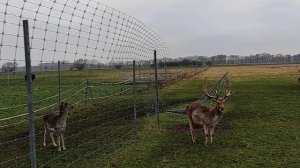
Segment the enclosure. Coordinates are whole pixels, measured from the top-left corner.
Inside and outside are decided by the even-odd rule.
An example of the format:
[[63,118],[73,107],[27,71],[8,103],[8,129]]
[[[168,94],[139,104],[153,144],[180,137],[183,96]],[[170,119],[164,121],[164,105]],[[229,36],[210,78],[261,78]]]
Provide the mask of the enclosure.
[[[158,83],[162,83],[173,76],[164,66],[157,69],[157,62],[162,61],[167,56],[168,52],[165,44],[157,34],[140,21],[122,12],[93,0],[88,1],[80,0],[44,0],[40,1],[32,0],[26,1],[6,0],[0,2],[0,38],[1,90],[0,101],[1,167],[36,167],[56,167],[64,165],[72,167],[76,164],[86,165],[92,156],[104,160],[116,151],[137,142],[138,118],[153,113],[158,113],[159,108],[157,91]],[[58,107],[61,102],[67,102],[74,107],[67,118],[66,145],[68,150],[58,154],[57,150],[50,145],[42,146],[43,131],[42,118],[46,113],[58,113]],[[28,78],[31,74],[35,74],[35,79]],[[25,72],[28,80],[24,81]]]
[[[0,126],[0,167],[147,167],[191,167],[198,165],[205,167],[213,167],[226,166],[230,167],[253,166],[298,167],[300,163],[298,145],[299,121],[299,88],[297,84],[299,64],[250,65],[236,66],[230,64],[213,67],[207,65],[171,66],[168,61],[169,53],[167,46],[161,37],[139,20],[118,10],[102,4],[97,0],[1,0],[0,5]],[[196,101],[211,107],[215,104],[202,95],[203,85],[208,85],[209,93],[224,94],[227,89],[233,89],[235,93],[226,105],[225,115],[216,131],[216,146],[211,148],[203,148],[203,136],[198,135],[197,143],[193,145],[190,140],[185,112],[186,105]],[[48,145],[43,146],[44,129],[42,119],[45,114],[58,113],[60,102],[67,102],[74,108],[68,113],[65,139],[67,150],[59,152],[48,140]],[[33,74],[36,78],[27,78]]]
[[[92,161],[99,165],[105,164],[105,160],[119,150],[138,143],[139,118],[151,115],[157,116],[156,123],[159,127],[159,112],[165,110],[166,105],[159,95],[158,89],[169,85],[180,79],[189,78],[204,71],[204,69],[197,68],[178,67],[171,69],[166,66],[158,66],[168,55],[168,50],[163,40],[153,31],[140,21],[118,10],[105,5],[96,0],[43,0],[39,1],[33,0],[24,1],[12,0],[0,1],[0,63],[1,67],[0,80],[0,97],[1,167],[57,167],[64,166],[71,167],[75,165],[82,166]],[[74,106],[67,119],[66,138],[67,150],[60,153],[48,142],[47,146],[42,145],[44,130],[42,123],[42,117],[46,114],[59,112],[59,106],[60,102],[66,102]],[[28,78],[33,74],[36,78]]]

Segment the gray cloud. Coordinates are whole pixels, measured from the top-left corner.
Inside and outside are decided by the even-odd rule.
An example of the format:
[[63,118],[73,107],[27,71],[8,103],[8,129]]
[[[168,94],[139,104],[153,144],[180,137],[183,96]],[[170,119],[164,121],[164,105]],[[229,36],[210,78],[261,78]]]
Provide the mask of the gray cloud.
[[104,3],[130,14],[139,19],[159,34],[166,42],[169,47],[171,56],[174,57],[189,55],[194,55],[237,54],[246,55],[264,52],[290,54],[300,53],[299,45],[300,43],[300,15],[299,11],[300,7],[300,2],[296,0],[201,0],[166,0],[162,1],[154,0],[133,0],[129,1],[119,0],[105,0]]
[[140,22],[131,17],[126,14],[119,11],[98,3],[98,0],[44,0],[40,1],[30,0],[23,1],[17,0],[6,0],[0,2],[0,65],[8,61],[17,63],[22,67],[24,64],[24,52],[22,20],[26,19],[29,23],[29,30],[31,53],[31,60],[33,65],[37,65],[41,63],[53,63],[59,61],[73,62],[77,59],[83,59],[94,60],[102,63],[131,61],[132,59],[139,60],[148,60],[153,58],[153,49],[157,50],[161,57],[167,53],[163,43],[157,36]]

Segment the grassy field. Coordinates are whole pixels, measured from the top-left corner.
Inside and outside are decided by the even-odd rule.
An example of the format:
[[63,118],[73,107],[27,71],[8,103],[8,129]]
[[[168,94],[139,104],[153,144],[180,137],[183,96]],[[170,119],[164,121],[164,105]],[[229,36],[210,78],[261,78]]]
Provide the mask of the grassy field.
[[[84,96],[85,90],[73,96],[77,92],[87,86],[87,83],[83,83],[88,79],[90,80],[90,85],[95,86],[91,88],[96,97],[98,96],[109,95],[128,87],[129,86],[105,85],[98,87],[98,83],[93,83],[93,81],[101,82],[102,81],[108,82],[121,81],[129,78],[131,74],[131,70],[125,70],[120,71],[112,70],[95,70],[91,73],[87,71],[63,71],[61,77],[61,99],[69,98],[68,102],[75,102],[82,99]],[[0,100],[1,98],[0,107],[0,118],[10,117],[19,114],[26,113],[28,107],[20,105],[27,104],[26,87],[25,89],[24,73],[18,73],[14,75],[10,75],[9,84],[8,83],[7,76],[3,74],[0,75],[0,93],[1,91]],[[58,102],[58,78],[57,72],[36,72],[36,78],[33,82],[32,86],[33,90],[32,92],[33,94],[34,110],[38,110],[40,109]],[[5,108],[9,108],[6,111]]]
[[[86,71],[62,71],[61,85],[62,99],[67,99],[67,103],[76,103],[68,118],[66,136],[67,151],[58,153],[56,149],[49,142],[49,138],[47,147],[42,147],[43,133],[43,129],[41,118],[45,113],[53,112],[57,110],[58,96],[57,73],[45,72],[37,73],[37,77],[33,82],[33,107],[35,111],[36,150],[37,156],[37,162],[39,167],[63,167],[68,166],[91,167],[105,165],[108,157],[115,152],[125,147],[131,146],[135,142],[137,123],[133,121],[132,87],[130,83],[130,79],[132,75],[131,69],[111,70],[102,69],[104,70],[93,70],[91,73]],[[10,76],[9,84],[5,74],[0,74],[0,89],[1,93],[0,112],[0,167],[26,167],[30,164],[28,159],[29,145],[27,116],[26,113],[27,109],[24,79],[24,74],[18,73]],[[149,68],[137,69],[137,80],[146,82],[137,85],[137,116],[138,118],[154,112],[154,85],[148,82],[153,80],[153,69]],[[195,69],[183,68],[176,68],[175,73],[171,71],[159,70],[161,81],[165,78],[177,78],[178,74],[186,73],[190,71],[195,72]],[[104,84],[107,83],[116,83],[129,79],[129,84]],[[85,91],[87,91],[87,105],[85,107]],[[89,85],[83,82],[89,79]],[[23,115],[19,117],[14,117],[17,115]],[[89,86],[87,90],[84,87]]]
[[[163,101],[164,105],[168,105],[169,109],[183,109],[189,103],[198,99],[202,95],[201,91],[204,84],[212,84],[228,71],[233,90],[236,92],[226,106],[225,114],[220,124],[217,128],[214,140],[214,148],[205,148],[202,130],[197,130],[197,143],[192,145],[187,125],[187,120],[185,115],[166,113],[161,114],[160,119],[161,126],[158,130],[156,123],[156,116],[150,115],[144,118],[146,114],[154,112],[154,93],[151,89],[145,92],[138,92],[138,131],[133,119],[131,89],[123,94],[87,102],[87,109],[84,108],[84,102],[78,104],[69,117],[66,138],[67,151],[58,153],[54,147],[50,145],[46,147],[42,146],[42,133],[43,129],[40,120],[36,119],[37,145],[37,154],[39,167],[155,167],[289,167],[300,167],[299,130],[299,98],[300,88],[297,83],[299,65],[261,65],[259,66],[246,66],[212,67],[201,73],[194,73],[196,69],[178,68],[171,69],[165,74],[183,74],[174,76],[174,80],[160,90],[160,96]],[[0,167],[28,167],[28,130],[25,116],[21,121],[21,124],[7,123],[12,125],[0,129],[1,136],[0,140]],[[78,85],[87,78],[96,81],[118,81],[130,77],[131,71],[100,71],[89,74],[78,72],[64,72],[62,92]],[[24,93],[24,86],[19,86],[21,91],[16,91],[24,76],[20,74],[13,77],[16,79],[11,81],[11,86],[5,86],[5,76],[2,76],[1,89],[6,97],[11,97],[10,101],[0,103],[2,107],[7,107],[8,103],[17,104],[26,100]],[[57,91],[56,74],[42,74],[34,83],[35,97],[45,98]],[[98,94],[93,96],[104,96],[119,92],[129,86],[107,86],[94,83],[91,91]],[[0,113],[3,118],[23,113],[17,110],[13,112]],[[84,98],[84,92],[77,96],[73,96],[70,100],[75,102]],[[57,96],[50,101],[35,107],[41,107],[57,101]],[[140,74],[152,74],[146,70]],[[189,77],[189,74],[199,74],[195,77]],[[141,90],[150,86],[140,86]],[[72,93],[78,91],[77,87]],[[137,136],[139,141],[134,141]],[[164,73],[164,69],[159,72]]]
[[[86,80],[89,80],[91,86],[91,92],[93,92],[93,97],[99,97],[116,93],[127,89],[131,86],[125,85],[105,85],[97,83],[99,82],[119,82],[133,78],[132,77],[132,68],[123,69],[105,69],[93,70],[91,73],[89,70],[81,71],[63,71],[61,75],[61,99],[68,99],[69,102],[73,103],[83,99],[84,97],[85,89],[78,93],[80,94],[73,95],[77,92],[87,86]],[[0,119],[26,113],[27,109],[26,105],[27,103],[26,88],[24,78],[24,73],[17,73],[14,75],[10,74],[9,80],[7,74],[0,73]],[[35,72],[37,78],[32,82],[34,110],[38,110],[45,107],[52,105],[58,102],[58,76],[57,72],[51,72]],[[195,68],[179,67],[165,70],[164,68],[159,69],[160,76],[163,78],[172,78],[176,79],[179,74],[195,71]],[[149,80],[154,81],[154,69],[147,67],[142,68],[136,67],[136,77],[138,81]]]
[[[130,140],[134,133],[133,128],[133,117],[131,104],[131,85],[113,85],[101,84],[101,82],[117,82],[122,81],[131,77],[131,69],[113,70],[104,70],[84,71],[63,71],[61,81],[61,100],[68,98],[67,102],[71,104],[78,102],[74,107],[68,118],[68,130],[66,134],[67,151],[58,156],[55,148],[50,145],[46,147],[42,147],[43,133],[43,128],[41,120],[43,114],[56,111],[58,102],[58,95],[57,73],[45,72],[37,73],[36,79],[33,82],[33,108],[35,111],[36,120],[35,121],[37,160],[39,166],[52,167],[57,167],[69,164],[78,159],[80,155],[91,155],[88,149],[92,148],[97,149],[105,144],[111,144],[104,147],[97,153],[92,156],[102,156],[109,151],[113,151],[118,148],[117,143],[109,143],[112,137],[117,138],[123,138],[120,144],[125,143]],[[0,167],[28,167],[29,163],[28,158],[29,147],[27,115],[5,120],[1,119],[27,113],[27,100],[24,79],[24,74],[19,73],[10,76],[9,86],[6,75],[0,75],[0,100],[0,144],[1,148]],[[87,97],[87,107],[85,104],[86,91],[88,92]],[[131,133],[123,137],[123,132],[131,132]],[[83,82],[89,79],[89,85]],[[139,101],[144,100],[141,95]],[[88,100],[93,97],[96,100]],[[83,164],[82,161],[76,164]],[[89,86],[87,90],[84,87]],[[114,96],[113,95],[117,93],[121,93]],[[138,109],[141,108],[139,103]],[[55,160],[55,164],[51,163]],[[122,90],[125,93],[121,94]]]
[[297,83],[299,65],[262,65],[258,66],[249,66],[213,67],[197,78],[179,82],[176,85],[167,87],[161,90],[161,96],[173,104],[179,103],[176,108],[184,106],[193,100],[198,100],[203,83],[211,83],[219,77],[219,76],[228,70],[232,85],[232,89],[236,92],[226,106],[225,115],[216,130],[214,142],[214,147],[208,148],[204,147],[204,138],[202,130],[198,130],[198,140],[196,144],[192,144],[188,129],[186,116],[177,114],[165,113],[161,115],[161,126],[159,130],[155,123],[155,117],[149,117],[142,120],[143,126],[139,132],[140,141],[136,147],[129,148],[118,153],[108,161],[107,167],[300,167],[300,116],[299,112],[300,106],[299,99],[300,91],[300,87]]

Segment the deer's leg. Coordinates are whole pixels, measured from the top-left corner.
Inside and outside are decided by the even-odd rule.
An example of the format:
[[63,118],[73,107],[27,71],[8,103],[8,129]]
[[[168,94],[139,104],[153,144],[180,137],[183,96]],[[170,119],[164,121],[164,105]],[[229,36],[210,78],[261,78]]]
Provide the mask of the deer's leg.
[[52,142],[53,146],[57,147],[57,145],[53,136],[53,132],[51,132],[50,135]]
[[46,146],[46,141],[47,131],[45,127],[44,136],[43,146]]
[[192,141],[194,144],[196,139],[193,133],[194,131],[193,125],[191,119],[190,121],[190,117],[189,120],[190,132],[192,139]]
[[63,130],[60,135],[61,136],[62,148],[64,150],[66,150],[64,141],[64,137]]
[[214,131],[215,127],[211,127],[210,130],[210,134],[211,142],[210,140],[211,144],[213,143],[213,139]]
[[205,124],[203,124],[203,126],[205,137],[205,145],[207,148],[208,144],[207,146],[208,139],[209,129],[207,125]]
[[58,151],[61,151],[61,145],[60,140],[61,142],[61,136],[60,138],[61,131],[56,131],[57,139]]

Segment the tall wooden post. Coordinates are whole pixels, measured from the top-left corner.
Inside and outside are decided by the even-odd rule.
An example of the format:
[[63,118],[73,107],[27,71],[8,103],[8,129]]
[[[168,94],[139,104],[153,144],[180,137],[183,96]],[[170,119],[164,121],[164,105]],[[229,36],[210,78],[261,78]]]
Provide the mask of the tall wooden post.
[[61,65],[59,60],[58,63],[58,103],[60,107],[61,101],[61,66],[59,65]]
[[[132,88],[133,96],[132,94],[133,98],[132,96],[133,100],[133,105],[134,121],[134,126],[136,131],[137,129],[137,118],[136,103],[136,63],[134,59],[133,62],[133,79]],[[137,136],[135,136],[135,144],[137,144]]]
[[155,75],[155,82],[156,96],[155,111],[157,115],[157,121],[158,127],[160,126],[159,115],[159,86],[158,79],[158,75],[157,68],[158,70],[157,61],[157,53],[155,49],[154,52],[154,59]]
[[35,168],[37,167],[36,162],[35,140],[35,133],[34,120],[34,116],[32,104],[32,88],[31,69],[31,63],[30,52],[29,39],[28,20],[23,20],[23,24],[24,42],[25,57],[26,65],[26,79],[27,93],[28,107],[29,119],[28,117],[29,123],[29,134],[30,152],[31,168]]

